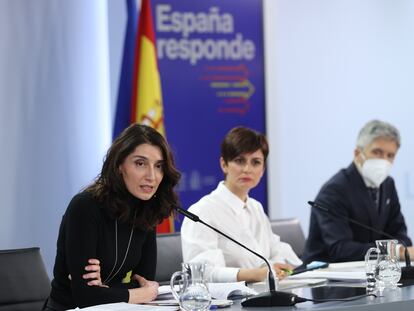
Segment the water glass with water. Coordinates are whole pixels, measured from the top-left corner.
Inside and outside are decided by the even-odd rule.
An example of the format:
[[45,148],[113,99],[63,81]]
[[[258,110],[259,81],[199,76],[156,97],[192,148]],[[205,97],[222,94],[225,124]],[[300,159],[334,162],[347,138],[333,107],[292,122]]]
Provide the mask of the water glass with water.
[[[203,311],[209,309],[211,302],[211,297],[204,277],[206,265],[202,263],[182,263],[182,271],[175,272],[172,276],[170,283],[173,295],[179,302],[181,308],[187,311]],[[178,292],[176,289],[175,285],[178,285]]]
[[378,257],[377,252],[377,248],[370,248],[367,252],[365,256],[365,261],[366,283],[366,290],[367,294],[375,293],[376,291],[376,281],[375,274],[377,266],[377,261]]
[[[376,288],[380,295],[384,289],[393,289],[397,288],[397,284],[401,277],[401,269],[399,265],[397,253],[398,240],[376,240],[376,248],[372,248],[367,252],[366,257],[372,258],[374,252],[376,253],[375,268],[375,272],[374,272],[376,283]],[[367,267],[367,260],[366,265]]]

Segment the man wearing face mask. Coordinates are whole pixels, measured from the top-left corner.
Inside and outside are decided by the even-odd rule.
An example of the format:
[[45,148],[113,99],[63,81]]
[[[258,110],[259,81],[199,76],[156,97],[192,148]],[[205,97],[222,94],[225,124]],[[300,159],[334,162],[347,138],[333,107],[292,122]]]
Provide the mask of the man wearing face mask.
[[[407,235],[407,229],[404,218],[400,209],[400,205],[394,182],[389,173],[400,145],[400,136],[398,130],[389,123],[374,120],[367,123],[359,132],[353,161],[348,167],[341,170],[323,185],[315,200],[319,204],[328,208],[334,212],[340,214],[387,233],[409,246],[410,257],[414,259],[414,250],[410,239]],[[334,262],[363,260],[366,252],[370,247],[375,247],[375,240],[388,238],[314,208],[311,213],[309,233],[305,249],[304,262],[308,263],[315,260]],[[399,247],[400,258],[404,259],[404,247]]]

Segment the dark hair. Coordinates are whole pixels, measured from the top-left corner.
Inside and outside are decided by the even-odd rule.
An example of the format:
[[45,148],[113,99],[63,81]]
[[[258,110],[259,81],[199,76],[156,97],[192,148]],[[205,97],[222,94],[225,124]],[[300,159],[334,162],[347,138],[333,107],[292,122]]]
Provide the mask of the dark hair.
[[[162,135],[152,128],[144,125],[134,124],[124,130],[113,142],[106,155],[101,172],[93,184],[87,187],[85,191],[89,192],[118,218],[124,222],[130,221],[135,228],[141,226],[147,229],[151,228],[158,224],[172,213],[173,207],[178,205],[178,197],[173,188],[176,186],[181,176],[175,166],[172,153],[168,144]],[[132,195],[127,189],[122,176],[119,171],[119,167],[128,155],[130,155],[140,144],[149,144],[160,148],[163,158],[163,169],[164,175],[155,195],[148,201],[140,200]],[[139,208],[135,206],[138,202]]]
[[245,153],[251,153],[256,151],[261,150],[264,156],[264,160],[266,160],[268,155],[269,151],[268,143],[266,137],[262,134],[252,129],[245,127],[240,126],[232,129],[227,133],[221,145],[221,156],[226,163],[234,159],[238,156]]

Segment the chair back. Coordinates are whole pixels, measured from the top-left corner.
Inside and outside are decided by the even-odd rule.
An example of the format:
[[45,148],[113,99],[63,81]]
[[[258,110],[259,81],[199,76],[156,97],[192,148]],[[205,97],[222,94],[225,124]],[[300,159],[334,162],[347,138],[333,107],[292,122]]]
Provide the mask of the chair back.
[[304,252],[305,244],[306,240],[302,229],[299,220],[296,218],[287,218],[285,219],[278,219],[270,221],[273,233],[274,233],[280,236],[281,241],[285,242],[291,245],[292,248],[298,256],[298,257],[302,257]]
[[168,234],[161,234],[157,235],[157,261],[155,281],[159,282],[162,285],[169,284],[170,280],[172,274],[177,271],[181,271],[181,263],[183,262],[181,241],[181,237],[179,232]]
[[34,310],[41,310],[44,302],[49,295],[50,291],[50,281],[48,276],[38,247],[31,248],[4,250],[0,250],[0,310],[16,311],[21,310],[27,311]]

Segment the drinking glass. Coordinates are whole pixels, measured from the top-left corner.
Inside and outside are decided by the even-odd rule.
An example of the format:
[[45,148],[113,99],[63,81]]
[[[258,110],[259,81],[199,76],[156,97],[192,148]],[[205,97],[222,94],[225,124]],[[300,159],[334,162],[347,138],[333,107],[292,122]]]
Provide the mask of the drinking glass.
[[371,257],[373,252],[376,252],[375,271],[376,287],[379,291],[380,295],[384,289],[393,289],[397,288],[397,284],[401,277],[401,269],[399,265],[397,253],[398,240],[376,240],[376,248],[372,248],[367,251],[366,257]]
[[[187,311],[203,311],[208,309],[211,303],[211,296],[205,281],[205,263],[182,263],[182,270],[174,273],[171,278],[170,285],[174,296],[179,302],[181,308]],[[179,290],[176,292],[175,286],[177,283]]]
[[365,261],[366,283],[366,290],[367,294],[374,293],[376,292],[376,281],[375,274],[377,265],[377,261],[378,257],[377,250],[376,248],[372,248],[367,251],[367,252],[365,256]]

